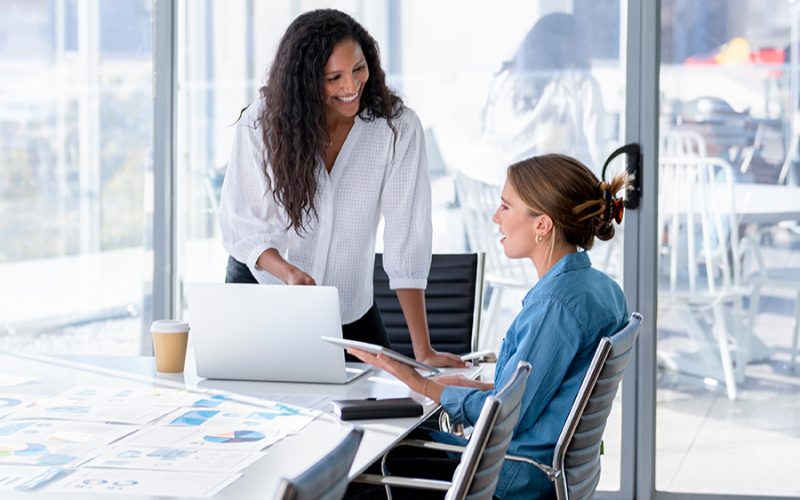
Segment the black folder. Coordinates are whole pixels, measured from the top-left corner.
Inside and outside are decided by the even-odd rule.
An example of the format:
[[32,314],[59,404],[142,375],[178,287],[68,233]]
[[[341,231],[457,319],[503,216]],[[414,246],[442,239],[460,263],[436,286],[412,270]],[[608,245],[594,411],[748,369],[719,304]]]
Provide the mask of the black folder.
[[410,417],[422,415],[423,411],[422,405],[409,396],[402,398],[372,399],[361,399],[335,400],[331,401],[335,414],[342,420],[372,419]]

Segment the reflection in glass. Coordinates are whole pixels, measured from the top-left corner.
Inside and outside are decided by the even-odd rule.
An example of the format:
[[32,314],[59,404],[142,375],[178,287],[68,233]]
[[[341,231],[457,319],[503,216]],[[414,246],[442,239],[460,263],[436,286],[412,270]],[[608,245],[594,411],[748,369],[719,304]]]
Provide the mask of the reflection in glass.
[[136,1],[102,2],[56,2],[3,0],[0,27],[0,110],[0,165],[0,296],[0,349],[64,353],[138,353],[141,322],[148,322],[146,307],[151,264],[148,236],[153,203],[145,197],[152,148],[150,4]]
[[[658,376],[656,428],[656,487],[659,491],[764,496],[796,495],[795,464],[800,462],[798,434],[800,391],[794,345],[800,313],[800,255],[797,251],[800,190],[796,176],[794,115],[798,100],[791,62],[790,37],[799,18],[794,2],[700,2],[673,0],[662,2],[661,143],[659,174],[659,255]],[[741,464],[759,463],[742,474]]]

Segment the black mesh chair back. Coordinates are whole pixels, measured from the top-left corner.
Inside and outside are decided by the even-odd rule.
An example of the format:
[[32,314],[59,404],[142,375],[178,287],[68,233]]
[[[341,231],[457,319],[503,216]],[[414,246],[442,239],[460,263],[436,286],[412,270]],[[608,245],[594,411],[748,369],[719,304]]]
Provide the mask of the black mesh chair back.
[[613,402],[625,370],[630,360],[641,325],[642,316],[638,313],[633,313],[627,325],[617,333],[607,338],[603,338],[599,344],[555,448],[553,466],[555,470],[555,484],[558,500],[592,499],[600,477],[600,454],[602,437]]
[[[471,352],[477,349],[477,340],[483,282],[483,254],[433,254],[427,288],[425,293],[428,324],[432,346],[438,350],[460,354]],[[383,269],[382,254],[376,254],[373,283],[374,289],[374,299],[379,309],[394,350],[413,357],[413,353],[410,336],[396,293],[389,288],[389,279]]]
[[276,498],[283,500],[339,500],[344,497],[349,480],[348,475],[363,435],[363,429],[355,428],[349,432],[339,444],[319,461],[303,473],[291,479],[283,479]]
[[[447,495],[446,499],[492,499],[505,455],[519,419],[521,401],[532,365],[524,361],[519,363],[509,382],[493,396],[487,399],[469,442],[462,456],[461,462],[453,478],[453,484]],[[489,400],[496,400],[498,408],[494,413],[486,407],[490,406]]]

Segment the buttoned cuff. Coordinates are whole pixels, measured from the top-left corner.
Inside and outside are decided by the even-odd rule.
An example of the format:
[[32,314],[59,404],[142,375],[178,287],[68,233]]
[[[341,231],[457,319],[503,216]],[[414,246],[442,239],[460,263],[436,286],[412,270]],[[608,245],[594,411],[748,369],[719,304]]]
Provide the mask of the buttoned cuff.
[[390,278],[389,286],[391,290],[402,289],[423,289],[423,290],[427,288],[427,279],[420,279],[398,278]]
[[257,261],[261,254],[265,251],[270,248],[274,248],[274,246],[268,243],[264,244],[255,246],[248,256],[247,258],[246,265],[250,268],[251,272],[255,275],[256,271],[264,271],[257,267]]

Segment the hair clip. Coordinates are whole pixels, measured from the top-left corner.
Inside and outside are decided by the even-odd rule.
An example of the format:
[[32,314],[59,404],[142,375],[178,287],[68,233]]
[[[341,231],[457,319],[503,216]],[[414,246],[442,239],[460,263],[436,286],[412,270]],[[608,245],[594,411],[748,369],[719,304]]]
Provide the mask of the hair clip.
[[605,206],[604,220],[606,224],[611,224],[612,220],[619,224],[621,223],[624,212],[624,199],[620,197],[615,198],[609,189],[605,188],[603,191]]
[[624,200],[621,198],[615,198],[612,205],[613,220],[618,224],[622,222],[624,211]]

